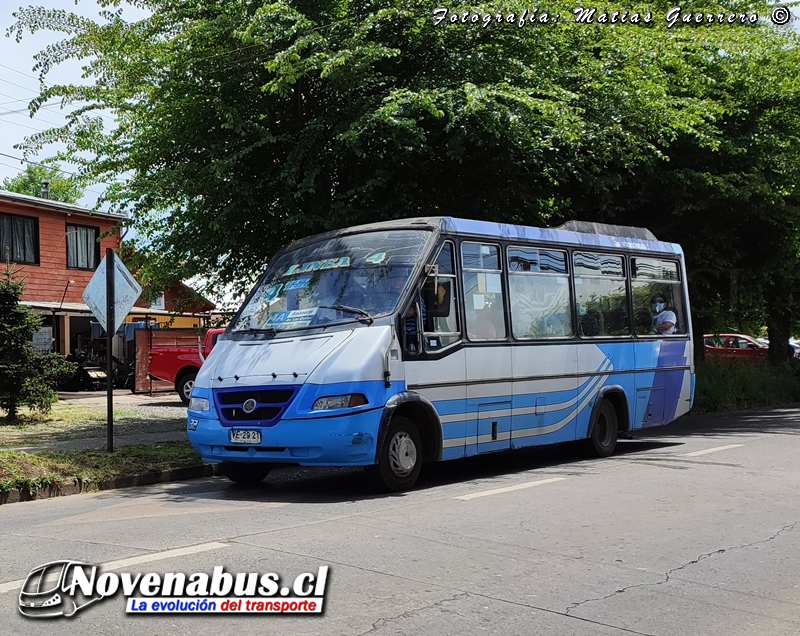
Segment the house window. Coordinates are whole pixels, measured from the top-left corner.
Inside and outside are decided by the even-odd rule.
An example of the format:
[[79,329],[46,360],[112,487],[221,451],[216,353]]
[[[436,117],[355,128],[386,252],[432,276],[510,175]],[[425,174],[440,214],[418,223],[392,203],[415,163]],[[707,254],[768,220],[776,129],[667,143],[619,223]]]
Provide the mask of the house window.
[[67,225],[67,268],[88,269],[94,270],[98,264],[99,258],[99,244],[97,240],[99,233],[99,229],[95,227],[91,227],[72,225]]
[[150,308],[154,309],[165,310],[165,294],[163,293],[150,304]]
[[4,262],[27,263],[34,264],[38,263],[38,221],[34,218],[14,215],[0,214],[0,260]]

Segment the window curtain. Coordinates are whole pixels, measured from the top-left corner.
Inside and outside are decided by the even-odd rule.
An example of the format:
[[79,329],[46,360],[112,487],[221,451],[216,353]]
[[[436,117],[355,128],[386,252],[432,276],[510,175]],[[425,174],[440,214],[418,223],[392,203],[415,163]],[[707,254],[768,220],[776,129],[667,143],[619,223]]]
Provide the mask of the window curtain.
[[0,215],[0,258],[1,262],[11,261],[21,263],[36,263],[36,248],[35,239],[36,223],[34,219],[9,215]]
[[11,217],[3,214],[0,218],[0,260],[4,263],[13,259],[12,240],[12,224]]
[[97,242],[97,229],[78,226],[68,226],[67,231],[67,246],[68,256],[67,260],[68,267],[88,269],[94,269],[96,266]]

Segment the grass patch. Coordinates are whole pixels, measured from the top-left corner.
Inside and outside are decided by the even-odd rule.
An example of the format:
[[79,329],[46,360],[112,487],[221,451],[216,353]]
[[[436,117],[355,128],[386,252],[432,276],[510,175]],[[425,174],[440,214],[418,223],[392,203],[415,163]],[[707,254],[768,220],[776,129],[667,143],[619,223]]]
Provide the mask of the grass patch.
[[112,453],[97,449],[57,452],[47,451],[32,453],[16,451],[0,451],[0,492],[8,492],[14,489],[31,492],[41,487],[55,484],[72,483],[76,481],[92,484],[119,477],[132,476],[203,464],[199,455],[185,440],[147,445],[137,445],[125,446]]
[[[8,423],[0,418],[0,448],[28,446],[78,439],[105,437],[107,417],[104,404],[91,406],[55,404],[50,414],[44,414],[22,410],[16,423]],[[122,407],[114,410],[115,435],[158,433],[185,429],[185,410],[175,409],[175,417],[154,413],[149,413],[145,410],[136,411]]]
[[772,406],[800,401],[800,361],[791,360],[781,366],[774,366],[765,362],[718,359],[709,358],[696,364],[696,386],[693,413],[712,413],[760,407]]

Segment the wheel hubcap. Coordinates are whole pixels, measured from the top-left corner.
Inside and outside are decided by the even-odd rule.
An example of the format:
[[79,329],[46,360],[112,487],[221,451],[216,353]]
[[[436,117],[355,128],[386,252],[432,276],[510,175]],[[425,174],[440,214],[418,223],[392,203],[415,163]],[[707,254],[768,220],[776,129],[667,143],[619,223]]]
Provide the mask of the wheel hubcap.
[[389,463],[393,473],[400,477],[408,476],[413,470],[417,462],[417,450],[414,442],[408,433],[401,431],[396,434],[391,440],[389,448]]
[[192,391],[194,383],[194,381],[189,380],[191,381],[187,381],[184,385],[184,393],[185,397],[190,398],[191,396]]

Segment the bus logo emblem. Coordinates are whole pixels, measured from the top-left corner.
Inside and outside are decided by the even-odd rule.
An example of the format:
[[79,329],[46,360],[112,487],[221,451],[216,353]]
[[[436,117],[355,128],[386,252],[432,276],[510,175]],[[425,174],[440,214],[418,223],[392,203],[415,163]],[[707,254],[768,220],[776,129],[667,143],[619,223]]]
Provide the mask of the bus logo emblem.
[[242,407],[245,413],[250,414],[256,409],[257,405],[256,401],[252,398],[245,401]]

